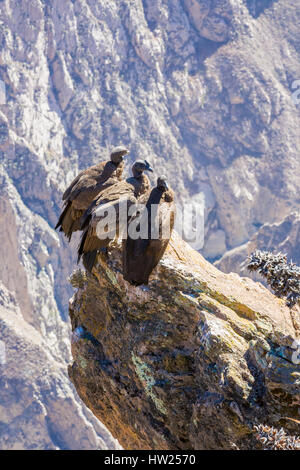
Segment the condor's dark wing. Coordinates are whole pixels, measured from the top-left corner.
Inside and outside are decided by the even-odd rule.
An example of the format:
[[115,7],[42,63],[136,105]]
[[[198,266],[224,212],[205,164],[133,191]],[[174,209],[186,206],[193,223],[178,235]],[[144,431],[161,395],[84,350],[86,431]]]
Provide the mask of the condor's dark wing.
[[[162,257],[168,245],[172,230],[173,230],[175,219],[175,206],[173,193],[171,190],[162,195],[156,187],[150,194],[146,207],[148,214],[148,238],[135,240],[129,237],[123,243],[123,275],[126,280],[136,285],[147,284],[150,274],[157,265]],[[158,226],[154,227],[155,223]]]

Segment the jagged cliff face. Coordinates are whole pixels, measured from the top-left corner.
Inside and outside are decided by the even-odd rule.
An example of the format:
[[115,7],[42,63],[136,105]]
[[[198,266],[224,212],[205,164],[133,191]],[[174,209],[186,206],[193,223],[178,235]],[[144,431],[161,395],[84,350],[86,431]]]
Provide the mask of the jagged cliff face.
[[265,282],[261,275],[254,273],[249,273],[246,266],[247,257],[256,250],[267,250],[271,252],[278,251],[287,255],[288,259],[300,266],[300,254],[299,250],[300,238],[300,217],[299,213],[291,213],[281,222],[270,224],[266,223],[254,234],[248,242],[227,252],[214,264],[220,269],[226,272],[230,272],[234,271],[244,276],[246,275],[262,282]]
[[99,419],[108,427],[126,449],[253,449],[260,448],[254,437],[254,426],[261,424],[288,428],[290,434],[298,434],[299,426],[294,420],[299,420],[300,391],[299,382],[300,366],[295,360],[294,340],[300,337],[300,312],[297,307],[290,311],[281,299],[276,298],[264,287],[248,278],[241,278],[236,274],[227,275],[219,271],[188,246],[174,233],[166,254],[151,276],[149,286],[135,287],[123,280],[120,247],[117,243],[110,252],[108,261],[100,256],[92,275],[82,270],[75,271],[70,280],[77,289],[69,305],[73,331],[72,342],[73,365],[69,367],[69,375],[82,399]]
[[[17,301],[4,286],[0,283],[0,356],[2,360],[0,364],[0,449],[16,450],[25,449],[40,449],[44,450],[57,449],[92,449],[119,448],[117,443],[102,424],[94,417],[78,399],[70,382],[66,379],[65,362],[51,349],[44,335],[26,321],[21,312]],[[5,345],[5,364],[3,361],[3,341]]]
[[[21,1],[5,0],[0,3],[0,78],[6,85],[6,101],[0,105],[0,240],[1,282],[13,296],[22,317],[43,339],[51,357],[65,366],[70,360],[67,303],[71,292],[66,280],[74,265],[76,240],[70,249],[52,230],[60,208],[62,191],[79,169],[107,157],[107,146],[121,142],[131,148],[132,158],[145,157],[152,163],[157,173],[167,172],[181,202],[190,199],[198,202],[205,194],[206,212],[204,255],[213,259],[248,241],[263,223],[280,222],[296,205],[299,198],[299,112],[292,99],[291,82],[300,77],[299,56],[298,6],[291,0],[277,2],[192,0],[162,2],[158,0],[130,1]],[[87,422],[83,416],[81,423],[84,430]]]

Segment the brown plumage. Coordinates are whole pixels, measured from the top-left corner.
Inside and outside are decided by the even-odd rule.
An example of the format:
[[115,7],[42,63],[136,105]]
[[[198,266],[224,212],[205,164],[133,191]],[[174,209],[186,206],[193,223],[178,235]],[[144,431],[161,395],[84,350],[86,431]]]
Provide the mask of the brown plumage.
[[130,152],[124,147],[117,147],[112,151],[110,161],[100,162],[100,163],[80,172],[70,185],[66,190],[62,198],[65,204],[55,229],[60,227],[60,231],[63,231],[70,241],[72,233],[80,229],[80,219],[85,211],[90,205],[94,199],[99,193],[108,187],[122,180],[122,175],[124,167],[123,157]]
[[[148,220],[147,227],[146,239],[141,238],[133,239],[128,235],[127,239],[123,241],[123,278],[134,285],[148,284],[149,277],[153,270],[157,265],[162,257],[168,245],[172,230],[173,230],[175,219],[175,213],[174,192],[168,188],[165,176],[157,179],[157,187],[152,190],[148,197],[140,200],[140,203],[146,202],[143,215],[144,219],[144,223]],[[136,215],[131,219],[130,224],[136,217],[142,213]],[[143,223],[143,219],[140,217],[141,223]]]
[[[95,261],[98,250],[105,250],[112,240],[119,237],[127,226],[128,221],[127,216],[130,206],[136,203],[142,195],[148,192],[150,188],[150,183],[149,179],[144,173],[144,171],[153,171],[148,162],[139,160],[134,163],[132,170],[133,176],[110,187],[101,192],[99,196],[92,203],[82,216],[81,221],[81,229],[84,230],[81,239],[78,249],[78,262],[83,256],[83,262],[87,270],[91,271]],[[103,226],[98,225],[108,216],[106,211],[111,209],[116,217],[114,228],[111,232],[105,231]],[[125,213],[126,217],[119,216]]]

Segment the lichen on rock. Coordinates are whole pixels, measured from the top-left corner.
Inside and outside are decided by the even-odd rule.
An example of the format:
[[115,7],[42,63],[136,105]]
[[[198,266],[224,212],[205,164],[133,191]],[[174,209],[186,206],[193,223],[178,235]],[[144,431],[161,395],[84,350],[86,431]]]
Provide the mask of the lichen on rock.
[[300,366],[293,362],[293,343],[300,335],[295,316],[282,300],[277,298],[259,283],[237,275],[221,273],[198,253],[193,250],[174,233],[164,257],[152,274],[148,286],[135,287],[123,280],[121,265],[121,245],[117,242],[111,247],[108,258],[99,255],[92,274],[77,269],[71,277],[72,285],[77,289],[69,304],[73,332],[72,343],[73,365],[69,367],[69,375],[83,401],[108,428],[125,449],[260,449],[260,443],[255,436],[254,427],[262,424],[279,429],[283,426],[289,435],[297,435],[300,400]]

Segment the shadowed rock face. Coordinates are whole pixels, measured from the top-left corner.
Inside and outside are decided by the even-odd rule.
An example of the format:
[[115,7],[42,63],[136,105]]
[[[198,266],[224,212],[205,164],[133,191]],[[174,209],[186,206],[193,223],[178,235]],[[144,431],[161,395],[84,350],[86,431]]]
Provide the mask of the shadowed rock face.
[[108,264],[100,256],[92,275],[80,270],[75,271],[71,278],[72,285],[78,289],[70,302],[70,314],[73,332],[72,343],[73,365],[69,367],[69,375],[83,401],[106,426],[126,449],[205,449],[256,448],[257,444],[251,429],[254,425],[262,423],[279,427],[284,426],[293,434],[297,433],[297,424],[285,418],[299,418],[300,392],[299,382],[300,366],[293,363],[291,345],[300,333],[300,321],[299,310],[290,311],[283,301],[273,296],[266,288],[250,279],[222,273],[185,244],[175,233],[164,257],[150,278],[149,286],[134,287],[124,281],[121,272],[120,247],[117,243],[111,250]]
[[274,2],[279,1],[277,0],[246,0],[246,3],[249,11],[251,15],[255,18],[256,18],[267,8],[271,6]]

